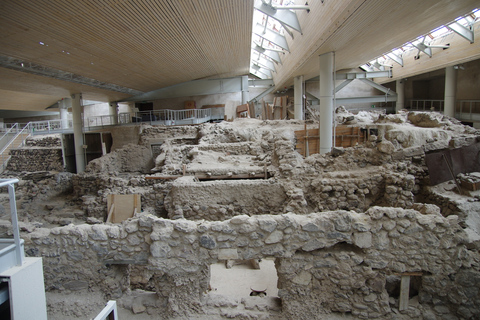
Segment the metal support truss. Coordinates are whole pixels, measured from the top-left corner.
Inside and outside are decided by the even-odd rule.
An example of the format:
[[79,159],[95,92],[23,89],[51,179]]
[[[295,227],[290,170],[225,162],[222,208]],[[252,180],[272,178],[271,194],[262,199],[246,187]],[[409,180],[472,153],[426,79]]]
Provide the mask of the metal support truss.
[[374,102],[388,102],[397,100],[397,94],[389,89],[365,77],[361,78],[348,78],[343,82],[335,88],[335,93],[336,93],[356,79],[357,79],[370,86],[386,94],[383,96],[376,96],[358,97],[340,98],[336,98],[337,102],[337,106],[339,101],[342,103],[358,103],[369,102],[367,103]]
[[250,100],[250,101],[255,103],[261,100],[262,98],[275,90],[275,86],[272,86],[257,96]]
[[403,57],[396,54],[392,52],[391,52],[387,54],[388,59],[389,58],[398,64],[403,67],[404,66],[403,63]]
[[335,93],[339,92],[342,89],[352,82],[355,79],[348,79],[344,81],[339,85],[335,88]]
[[391,78],[392,76],[392,71],[390,70],[386,70],[384,71],[363,72],[355,73],[336,73],[336,80],[358,79],[378,78],[382,77],[386,77]]
[[269,78],[272,78],[272,74],[270,70],[262,67],[256,64],[255,65],[255,60],[251,66],[251,70],[252,69],[263,74]]
[[474,34],[472,24],[467,27],[466,27],[461,24],[457,22],[454,22],[446,26],[447,28],[466,39],[467,40],[471,43],[474,43]]
[[336,98],[336,104],[337,106],[345,104],[364,103],[375,103],[390,102],[394,102],[397,100],[397,96],[391,96],[382,95],[378,96],[359,97],[341,98]]
[[0,56],[0,67],[2,67],[14,70],[51,78],[80,84],[102,89],[112,91],[124,93],[131,95],[137,95],[143,92],[134,89],[128,88],[113,84],[104,82],[72,73],[48,67],[31,62],[6,56]]
[[308,6],[275,6],[265,2],[266,1],[256,0],[254,8],[257,10],[278,21],[283,25],[287,26],[301,33],[302,33],[300,25],[296,13],[289,10],[295,10],[302,9],[309,10]]
[[251,74],[263,80],[270,79],[271,79],[271,78],[262,73],[257,70],[253,69],[251,65],[250,72]]
[[422,40],[422,42],[415,44],[412,42],[410,44],[419,50],[417,56],[416,54],[415,59],[419,59],[420,57],[420,52],[422,52],[426,54],[430,57],[432,57],[432,48],[440,48],[445,49],[449,48],[449,45],[431,45],[425,44],[426,36],[424,36]]
[[275,85],[272,79],[259,79],[261,80],[255,79],[249,79],[248,82],[249,87],[265,87],[269,88]]
[[289,48],[285,37],[277,32],[274,31],[264,27],[264,26],[258,23],[257,24],[254,28],[253,32],[262,38],[275,44],[276,45],[289,52]]
[[281,64],[280,56],[279,53],[275,50],[268,49],[258,45],[256,45],[252,48],[256,51],[262,54],[276,62]]
[[234,77],[236,78],[213,79],[205,79],[186,82],[148,92],[123,100],[121,101],[149,101],[161,99],[181,97],[190,96],[205,95],[218,94],[239,92],[243,91],[242,83],[243,79],[242,77]]
[[390,68],[394,67],[391,65],[387,65],[382,63],[377,59],[373,64],[372,66],[375,68],[376,68],[381,71],[385,71],[385,68]]
[[267,59],[259,55],[260,56],[252,61],[252,62],[257,64],[263,67],[272,71],[275,71],[275,67],[273,62],[269,59]]

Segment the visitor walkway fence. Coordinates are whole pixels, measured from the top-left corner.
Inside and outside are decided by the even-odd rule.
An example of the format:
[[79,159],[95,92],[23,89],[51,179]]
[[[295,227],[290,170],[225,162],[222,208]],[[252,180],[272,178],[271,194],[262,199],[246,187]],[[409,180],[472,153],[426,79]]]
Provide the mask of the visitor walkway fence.
[[[221,120],[212,118],[211,109],[164,110],[157,110],[133,113],[120,113],[117,117],[110,115],[91,117],[84,119],[83,126],[83,132],[87,132],[93,130],[110,126],[119,125],[129,125],[143,123],[154,125],[164,125],[168,126],[198,124],[214,120]],[[54,120],[36,121],[23,124],[16,123],[12,124],[7,124],[3,130],[3,134],[0,138],[0,159],[1,163],[0,172],[4,171],[10,157],[10,149],[18,148],[23,146],[27,137],[31,135],[62,133],[73,133],[73,125],[71,120],[66,122],[67,126],[65,128],[65,120]]]

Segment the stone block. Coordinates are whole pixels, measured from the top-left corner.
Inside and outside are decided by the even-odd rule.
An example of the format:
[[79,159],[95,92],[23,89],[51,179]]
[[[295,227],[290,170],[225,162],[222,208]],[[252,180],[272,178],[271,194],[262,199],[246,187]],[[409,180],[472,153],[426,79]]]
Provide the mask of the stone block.
[[218,259],[221,260],[235,260],[239,259],[237,249],[219,249],[218,252]]
[[282,241],[283,237],[283,232],[277,230],[273,232],[265,239],[265,243],[268,244],[272,244],[277,243],[281,241]]
[[214,249],[216,246],[216,242],[214,238],[212,236],[208,235],[202,235],[200,238],[200,245],[205,248],[208,249]]
[[358,232],[353,234],[353,243],[357,246],[361,248],[370,248],[372,245],[372,234],[369,232]]

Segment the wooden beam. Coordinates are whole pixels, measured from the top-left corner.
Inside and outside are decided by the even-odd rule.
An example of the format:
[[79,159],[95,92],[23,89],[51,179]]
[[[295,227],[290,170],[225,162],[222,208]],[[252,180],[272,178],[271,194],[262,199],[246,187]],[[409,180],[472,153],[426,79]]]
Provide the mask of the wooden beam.
[[399,307],[399,311],[403,311],[408,309],[409,299],[410,278],[410,276],[408,275],[402,275],[401,280],[400,292]]
[[[263,172],[261,173],[256,173],[252,174],[248,173],[244,174],[228,175],[210,175],[202,173],[197,173],[193,175],[195,177],[200,180],[217,180],[240,179],[263,179],[268,177],[268,173]],[[150,180],[160,179],[163,180],[176,179],[184,176],[182,175],[173,175],[171,176],[146,176],[145,179]]]

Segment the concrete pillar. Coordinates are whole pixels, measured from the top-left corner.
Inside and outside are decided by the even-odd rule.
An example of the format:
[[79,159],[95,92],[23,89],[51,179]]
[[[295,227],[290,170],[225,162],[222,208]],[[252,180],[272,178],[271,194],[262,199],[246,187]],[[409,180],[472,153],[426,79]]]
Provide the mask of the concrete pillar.
[[116,125],[117,123],[118,125],[118,118],[119,112],[118,104],[115,102],[111,102],[109,103],[110,109],[111,107],[110,113],[112,116],[112,124]]
[[320,119],[319,124],[320,146],[320,154],[324,154],[330,152],[332,148],[333,142],[332,143],[333,136],[332,132],[333,128],[333,103],[334,82],[333,78],[334,66],[333,64],[334,52],[329,52],[319,56],[319,64],[320,70],[319,74],[320,92]]
[[405,104],[404,100],[405,96],[405,89],[404,91],[405,85],[405,80],[403,79],[398,79],[400,80],[396,80],[396,86],[397,100],[395,106],[395,110],[398,114],[398,111],[403,109],[405,108]]
[[456,84],[456,69],[452,66],[450,67],[446,67],[445,72],[445,85],[444,108],[444,114],[451,117],[455,116]]
[[303,75],[294,78],[294,119],[303,120],[304,120],[304,98],[303,100],[304,92],[304,79]]
[[61,128],[63,129],[67,129],[69,127],[68,122],[68,109],[71,105],[71,99],[69,98],[64,98],[58,102],[60,115],[61,124]]
[[[246,104],[249,100],[249,93],[248,80],[248,76],[242,76],[241,82],[242,98],[242,104]],[[252,115],[252,117],[255,117],[255,115]]]
[[72,115],[74,136],[75,154],[76,163],[76,167],[77,173],[82,173],[85,169],[85,160],[84,151],[83,144],[84,146],[83,132],[82,113],[81,98],[81,94],[72,94]]

